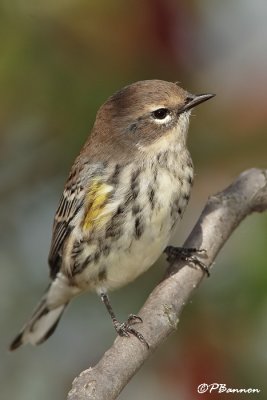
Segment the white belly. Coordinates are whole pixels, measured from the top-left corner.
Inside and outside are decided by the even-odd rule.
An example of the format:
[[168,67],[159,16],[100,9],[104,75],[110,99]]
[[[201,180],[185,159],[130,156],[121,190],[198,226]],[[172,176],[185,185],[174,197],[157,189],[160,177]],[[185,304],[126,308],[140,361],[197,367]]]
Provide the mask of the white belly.
[[[74,278],[74,283],[82,290],[95,290],[99,291],[116,289],[132,281],[154,264],[161,254],[168,243],[174,227],[186,206],[191,185],[186,177],[193,172],[189,167],[185,167],[179,177],[165,168],[159,168],[157,172],[157,179],[153,180],[151,169],[142,172],[138,178],[138,196],[131,202],[123,216],[122,231],[115,239],[105,237],[107,236],[104,228],[101,243],[109,243],[109,249],[108,254],[102,253],[97,262],[93,261],[78,274]],[[85,246],[81,255],[82,261],[97,252],[99,247],[99,241],[95,240]],[[141,233],[136,234],[136,224],[138,218],[140,223]],[[148,194],[152,187],[154,192],[153,203],[149,198]],[[133,205],[138,205],[138,211],[134,214]],[[120,197],[118,204],[122,203]],[[125,194],[122,190],[121,194]]]
[[162,253],[170,238],[170,224],[165,223],[161,226],[157,224],[152,223],[144,232],[141,239],[137,240],[120,241],[118,243],[117,249],[109,255],[106,261],[107,265],[107,277],[105,283],[107,289],[115,289],[124,285],[132,281],[154,264],[154,263]]
[[114,248],[105,261],[106,265],[106,281],[99,285],[105,284],[105,289],[110,290],[120,287],[134,280],[141,274],[151,267],[160,256],[168,243],[173,229],[174,222],[171,213],[171,206],[175,197],[180,190],[180,182],[175,179],[165,171],[160,171],[158,178],[159,184],[156,195],[156,202],[153,211],[148,203],[147,196],[147,188],[148,182],[144,179],[141,181],[140,194],[138,201],[141,206],[141,211],[144,228],[144,231],[139,239],[134,238],[133,231],[133,226],[134,220],[131,214],[126,216],[124,225],[125,227],[124,235],[114,244]]

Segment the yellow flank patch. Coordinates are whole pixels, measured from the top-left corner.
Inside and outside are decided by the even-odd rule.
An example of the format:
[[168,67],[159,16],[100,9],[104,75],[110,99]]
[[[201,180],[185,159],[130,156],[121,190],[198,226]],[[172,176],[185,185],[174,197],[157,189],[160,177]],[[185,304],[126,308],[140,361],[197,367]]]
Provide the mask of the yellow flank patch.
[[89,191],[86,197],[87,207],[87,212],[84,219],[83,224],[83,230],[89,230],[95,227],[100,227],[106,221],[108,217],[107,213],[103,213],[109,194],[113,189],[110,185],[103,183],[99,180],[95,179],[90,187]]

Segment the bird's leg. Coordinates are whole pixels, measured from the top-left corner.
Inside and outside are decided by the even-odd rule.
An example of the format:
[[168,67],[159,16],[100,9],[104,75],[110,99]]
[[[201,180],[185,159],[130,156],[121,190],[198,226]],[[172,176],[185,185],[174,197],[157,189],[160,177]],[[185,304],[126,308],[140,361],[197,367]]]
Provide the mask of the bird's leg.
[[100,295],[102,301],[106,307],[107,310],[111,317],[113,324],[114,327],[117,333],[121,336],[125,336],[129,337],[130,335],[131,334],[138,338],[141,343],[145,344],[149,349],[149,345],[143,336],[143,335],[133,328],[130,326],[133,325],[133,324],[143,322],[141,318],[139,316],[132,314],[130,314],[126,322],[122,323],[120,323],[117,319],[110,303],[109,298],[107,294],[102,292]]
[[210,276],[210,272],[208,267],[198,258],[196,254],[205,253],[206,253],[206,250],[204,249],[190,248],[167,246],[164,252],[167,256],[167,261],[172,262],[176,259],[178,258],[185,261],[192,263],[198,266],[202,269],[202,271],[206,273],[208,277]]

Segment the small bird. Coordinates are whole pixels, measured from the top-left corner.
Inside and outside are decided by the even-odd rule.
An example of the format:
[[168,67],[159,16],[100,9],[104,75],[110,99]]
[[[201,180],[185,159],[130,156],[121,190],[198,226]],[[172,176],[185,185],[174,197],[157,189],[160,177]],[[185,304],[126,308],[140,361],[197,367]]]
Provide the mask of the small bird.
[[54,331],[64,310],[72,298],[86,291],[95,291],[99,294],[109,313],[118,334],[124,336],[134,335],[142,342],[148,345],[145,339],[132,325],[143,320],[132,313],[126,322],[120,323],[115,316],[108,297],[108,292],[121,287],[132,281],[152,266],[162,253],[167,245],[177,223],[181,219],[188,202],[193,181],[193,165],[186,143],[191,108],[215,96],[211,94],[193,95],[184,90],[176,83],[159,80],[144,80],[129,85],[112,95],[98,110],[92,131],[71,169],[54,219],[52,240],[49,258],[51,282],[43,297],[29,320],[10,345],[10,350],[14,350],[24,344],[29,343],[36,345],[46,340]]

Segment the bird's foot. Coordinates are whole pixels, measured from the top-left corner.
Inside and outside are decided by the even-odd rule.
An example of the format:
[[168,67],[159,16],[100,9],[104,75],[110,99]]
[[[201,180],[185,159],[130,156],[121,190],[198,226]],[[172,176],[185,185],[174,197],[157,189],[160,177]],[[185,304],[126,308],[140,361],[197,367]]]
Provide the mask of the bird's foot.
[[113,322],[115,329],[120,336],[124,336],[128,337],[131,335],[137,337],[140,342],[146,345],[149,350],[149,345],[142,334],[132,327],[134,324],[143,322],[141,318],[141,317],[138,316],[133,314],[130,314],[126,322],[122,323],[121,323],[115,319]]
[[208,277],[210,276],[210,272],[208,267],[197,257],[197,254],[206,253],[206,250],[204,249],[190,248],[167,246],[164,252],[167,256],[167,261],[169,262],[173,262],[177,258],[182,260],[193,264],[200,267],[202,271],[206,273]]

